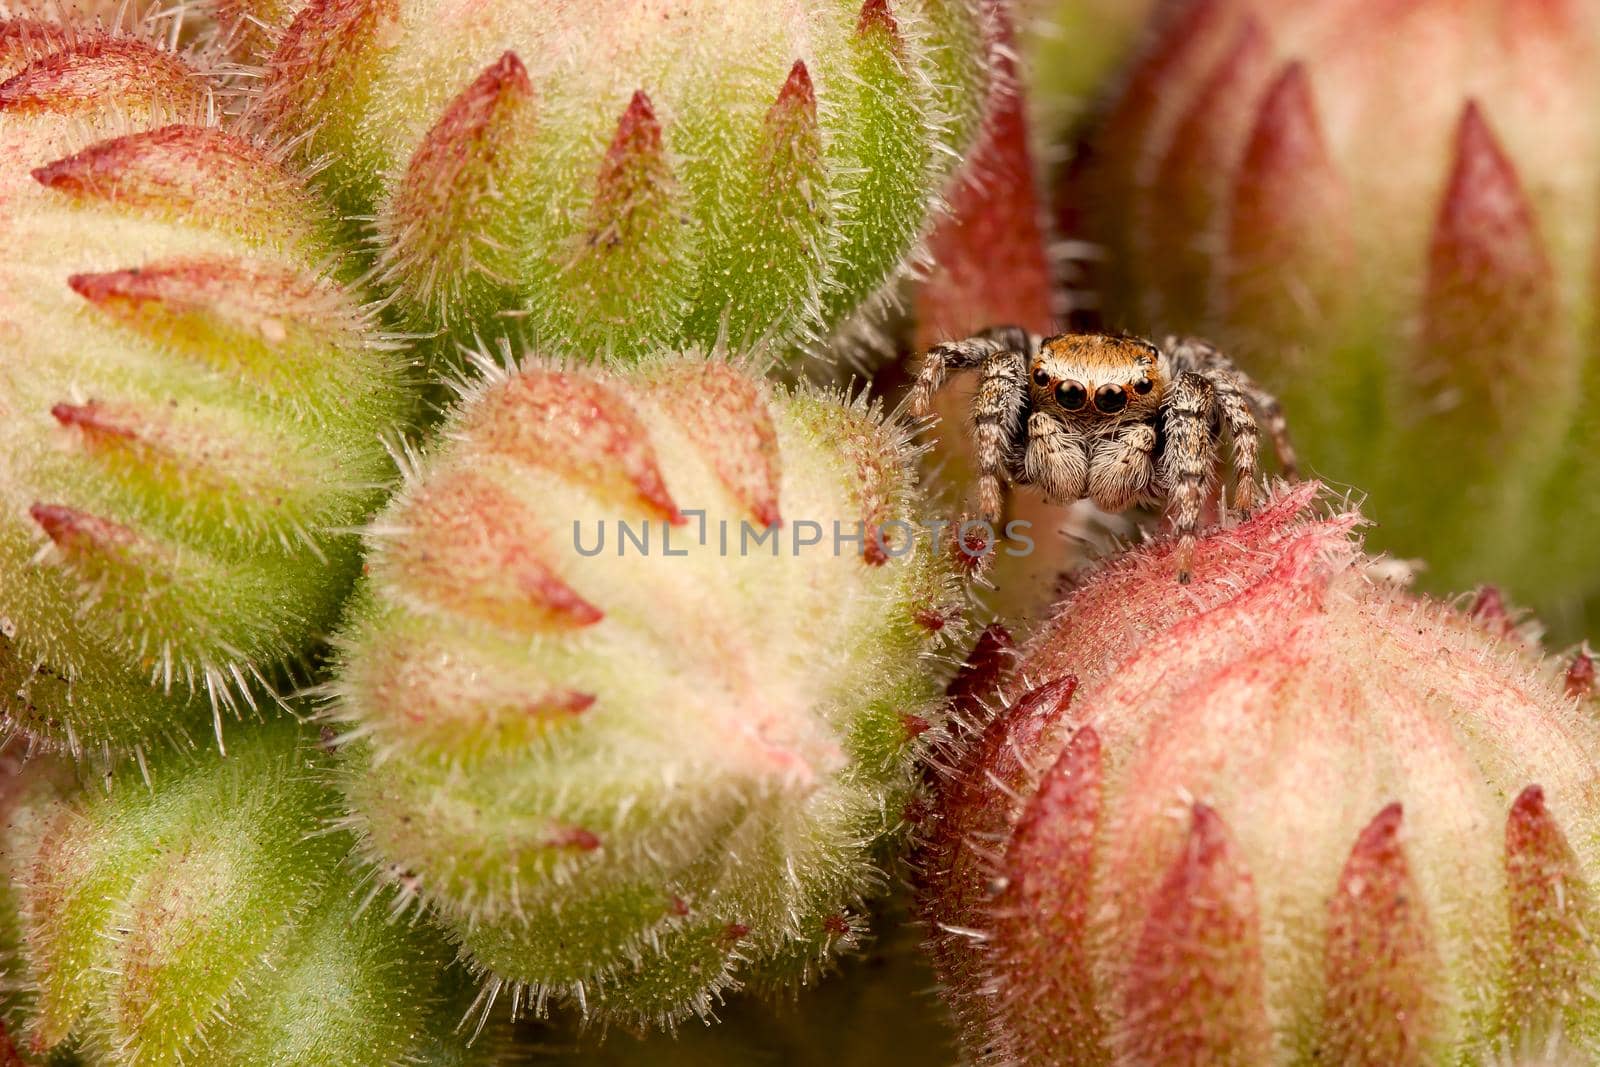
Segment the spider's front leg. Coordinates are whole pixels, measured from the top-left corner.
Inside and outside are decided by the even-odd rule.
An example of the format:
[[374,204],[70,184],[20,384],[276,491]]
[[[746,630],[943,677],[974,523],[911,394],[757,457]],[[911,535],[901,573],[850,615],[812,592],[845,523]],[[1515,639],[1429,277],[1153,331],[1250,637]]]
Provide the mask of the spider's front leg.
[[[1210,378],[1217,387],[1217,403],[1233,437],[1233,461],[1237,473],[1235,506],[1245,512],[1251,510],[1259,469],[1259,441],[1263,424],[1271,439],[1281,473],[1290,481],[1298,478],[1297,457],[1288,432],[1287,423],[1278,400],[1212,345],[1200,339],[1168,337],[1166,346],[1177,372],[1196,371]],[[1261,415],[1259,424],[1254,413]]]
[[978,481],[980,518],[998,530],[1003,504],[1005,482],[1023,426],[1023,415],[1028,404],[1027,357],[1020,351],[1003,350],[986,358],[973,405],[973,440],[979,475]]
[[1113,436],[1095,444],[1090,461],[1087,485],[1088,494],[1099,508],[1110,513],[1119,513],[1134,505],[1150,488],[1154,471],[1153,454],[1158,440],[1155,426],[1146,422],[1137,422],[1124,427]]
[[1168,511],[1179,539],[1178,558],[1178,579],[1182,584],[1189,581],[1195,542],[1207,495],[1207,489],[1217,461],[1217,442],[1213,426],[1217,395],[1210,381],[1200,373],[1184,372],[1175,378],[1171,387],[1165,415],[1166,442],[1162,462],[1170,492]]
[[1027,331],[1015,326],[1000,326],[987,329],[971,338],[935,345],[925,353],[910,395],[910,410],[915,417],[924,417],[932,411],[934,394],[942,387],[948,372],[982,367],[990,357],[999,353],[1014,352],[1026,356],[1031,353],[1034,341]]

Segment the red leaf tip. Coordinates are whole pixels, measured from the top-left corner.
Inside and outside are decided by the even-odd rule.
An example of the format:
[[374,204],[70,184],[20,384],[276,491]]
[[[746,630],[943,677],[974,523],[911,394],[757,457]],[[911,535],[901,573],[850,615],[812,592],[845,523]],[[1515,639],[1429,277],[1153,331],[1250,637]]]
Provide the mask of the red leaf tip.
[[960,710],[970,710],[997,687],[1015,653],[1015,643],[1009,631],[1002,623],[992,623],[983,630],[947,687],[946,694]]
[[102,407],[94,402],[81,405],[60,402],[52,406],[51,415],[62,427],[74,427],[89,433],[124,438],[132,438],[136,436],[132,430],[117,423],[106,415]]
[[1586,649],[1580,649],[1575,654],[1565,673],[1565,689],[1568,696],[1575,699],[1591,699],[1595,695],[1596,681],[1596,671],[1594,659]]
[[1477,592],[1468,613],[1470,618],[1495,637],[1505,638],[1511,636],[1515,630],[1515,624],[1504,598],[1497,586],[1485,585]]
[[583,827],[572,826],[562,828],[547,841],[547,846],[581,852],[596,852],[601,846],[601,841],[597,834]]
[[807,67],[803,59],[796,59],[775,102],[775,108],[782,109],[795,108],[814,112],[816,105],[815,90]]
[[1355,850],[1370,856],[1391,848],[1396,844],[1403,819],[1403,805],[1397,801],[1385,806],[1362,831],[1355,846]]
[[525,66],[515,51],[508,50],[484,72],[484,77],[497,84],[511,86],[521,91],[532,92],[532,85]]
[[1430,257],[1434,284],[1447,271],[1459,276],[1462,284],[1487,294],[1523,297],[1544,291],[1549,268],[1535,218],[1512,159],[1506,154],[1476,99],[1467,101],[1457,128],[1453,166],[1435,227]]
[[36,503],[29,506],[29,515],[53,543],[64,549],[84,544],[105,546],[126,543],[132,539],[132,533],[125,528],[102,518],[65,505]]
[[1511,810],[1512,819],[1542,819],[1546,816],[1545,797],[1542,786],[1538,784],[1530,784],[1521,791],[1513,803]]
[[1315,162],[1319,168],[1325,166],[1326,152],[1316,105],[1304,62],[1296,60],[1287,64],[1269,88],[1262,102],[1247,154],[1247,166],[1267,167],[1266,158],[1279,167],[1287,167],[1298,161]]
[[898,38],[898,26],[889,7],[888,0],[865,0],[859,15],[857,26],[857,33],[863,35],[875,31],[885,32]]
[[661,145],[661,127],[648,96],[643,90],[636,90],[620,119],[608,153],[608,160],[621,155],[658,151]]

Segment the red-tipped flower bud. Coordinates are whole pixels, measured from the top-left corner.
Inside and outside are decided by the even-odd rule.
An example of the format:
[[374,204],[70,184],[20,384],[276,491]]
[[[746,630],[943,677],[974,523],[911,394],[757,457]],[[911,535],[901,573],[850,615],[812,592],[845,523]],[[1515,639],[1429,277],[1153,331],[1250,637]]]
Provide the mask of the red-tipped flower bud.
[[690,342],[816,339],[885,283],[904,261],[976,126],[986,77],[982,11],[975,0],[867,0],[842,4],[795,0],[739,0],[679,7],[643,0],[597,5],[518,0],[462,5],[423,0],[303,0],[291,22],[282,2],[267,2],[265,25],[287,23],[268,66],[264,108],[277,129],[304,139],[307,158],[326,158],[325,187],[352,212],[374,217],[383,273],[415,327],[461,339],[505,328],[506,317],[584,353],[634,356]]
[[1193,582],[1181,591],[1171,582],[1171,543],[1140,549],[1095,569],[1024,649],[987,704],[964,701],[974,732],[953,756],[925,851],[925,904],[938,962],[974,1054],[992,1063],[1153,1065],[1288,1064],[1316,1058],[1347,1066],[1483,1061],[1557,1040],[1587,1062],[1600,1051],[1600,1012],[1589,979],[1600,964],[1593,882],[1600,849],[1589,829],[1600,810],[1600,722],[1565,690],[1566,664],[1544,663],[1468,614],[1378,583],[1352,534],[1353,511],[1321,512],[1315,485],[1278,493],[1254,518],[1199,542]]
[[194,741],[259,701],[263,685],[331,628],[358,564],[354,534],[394,471],[381,437],[410,414],[403,359],[379,335],[359,296],[329,271],[338,257],[331,221],[298,176],[280,166],[273,152],[209,123],[210,83],[178,54],[140,37],[14,19],[0,22],[0,228],[4,236],[0,267],[0,728],[75,754],[144,750],[171,739]]
[[782,390],[728,363],[674,356],[613,373],[533,361],[470,392],[435,449],[375,524],[366,583],[345,636],[337,713],[352,725],[346,792],[367,845],[386,875],[421,893],[512,1006],[566,999],[589,1011],[646,1024],[709,1011],[716,995],[734,983],[793,984],[852,942],[861,899],[881,880],[875,864],[916,793],[914,759],[938,723],[933,654],[961,636],[961,602],[947,554],[930,548],[905,430],[871,407],[805,388]]

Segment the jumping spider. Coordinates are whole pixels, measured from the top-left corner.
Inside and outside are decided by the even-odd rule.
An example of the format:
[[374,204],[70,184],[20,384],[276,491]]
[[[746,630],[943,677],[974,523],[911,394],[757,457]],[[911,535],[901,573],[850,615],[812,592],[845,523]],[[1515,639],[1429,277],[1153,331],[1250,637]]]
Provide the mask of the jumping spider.
[[1004,483],[1039,486],[1050,499],[1064,503],[1087,497],[1108,513],[1165,503],[1179,538],[1179,581],[1187,583],[1195,540],[1207,494],[1219,463],[1223,427],[1229,433],[1236,480],[1233,505],[1245,513],[1254,505],[1260,433],[1253,407],[1262,415],[1285,476],[1295,477],[1296,461],[1279,403],[1212,346],[1195,338],[1168,338],[1162,348],[1138,338],[1090,334],[1065,334],[1044,338],[1015,327],[993,327],[970,339],[937,345],[927,352],[911,396],[912,413],[925,416],[948,371],[978,367],[981,376],[973,406],[981,517],[992,525],[999,524]]

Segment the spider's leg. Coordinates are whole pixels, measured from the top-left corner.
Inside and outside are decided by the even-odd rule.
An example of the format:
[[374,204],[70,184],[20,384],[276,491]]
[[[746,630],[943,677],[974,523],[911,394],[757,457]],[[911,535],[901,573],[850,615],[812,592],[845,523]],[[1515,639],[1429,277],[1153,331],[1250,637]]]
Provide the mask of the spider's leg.
[[1197,371],[1212,377],[1231,376],[1233,385],[1259,413],[1272,444],[1283,476],[1291,480],[1298,479],[1298,463],[1281,406],[1275,396],[1260,385],[1210,343],[1196,337],[1168,337],[1164,348],[1172,362],[1175,375],[1187,371]]
[[1209,369],[1211,362],[1216,359],[1222,358],[1218,349],[1202,339],[1190,336],[1169,336],[1164,339],[1161,350],[1167,354],[1171,363],[1174,380],[1185,372],[1203,372]]
[[1030,355],[1038,351],[1042,343],[1042,337],[1015,325],[1000,325],[989,327],[979,332],[976,337],[997,342],[1008,350]]
[[1299,477],[1297,456],[1290,437],[1285,417],[1277,399],[1242,372],[1236,372],[1240,379],[1241,390],[1261,415],[1267,431],[1273,442],[1273,446],[1282,475],[1292,481]]
[[1166,441],[1163,459],[1170,486],[1169,513],[1179,538],[1178,577],[1181,583],[1188,582],[1196,537],[1206,500],[1208,484],[1216,462],[1216,441],[1212,425],[1216,399],[1212,383],[1200,373],[1186,370],[1175,378],[1169,394],[1165,418]]
[[1027,357],[1021,352],[1006,350],[994,353],[985,360],[973,407],[974,426],[973,437],[979,474],[978,487],[981,518],[997,528],[1002,509],[1005,476],[1009,468],[1015,443],[1022,429],[1024,412],[1028,402]]
[[1235,474],[1234,506],[1242,513],[1248,514],[1253,507],[1259,467],[1260,430],[1247,399],[1242,391],[1238,373],[1232,370],[1219,369],[1213,372],[1211,380],[1215,390],[1217,407],[1228,427],[1232,442],[1232,457]]
[[1038,347],[1039,339],[1017,326],[999,326],[989,328],[968,339],[942,343],[929,349],[923,357],[911,392],[910,409],[913,416],[922,417],[931,412],[933,396],[944,383],[946,375],[951,371],[978,368],[995,353],[1010,351],[1022,354],[1025,358]]

